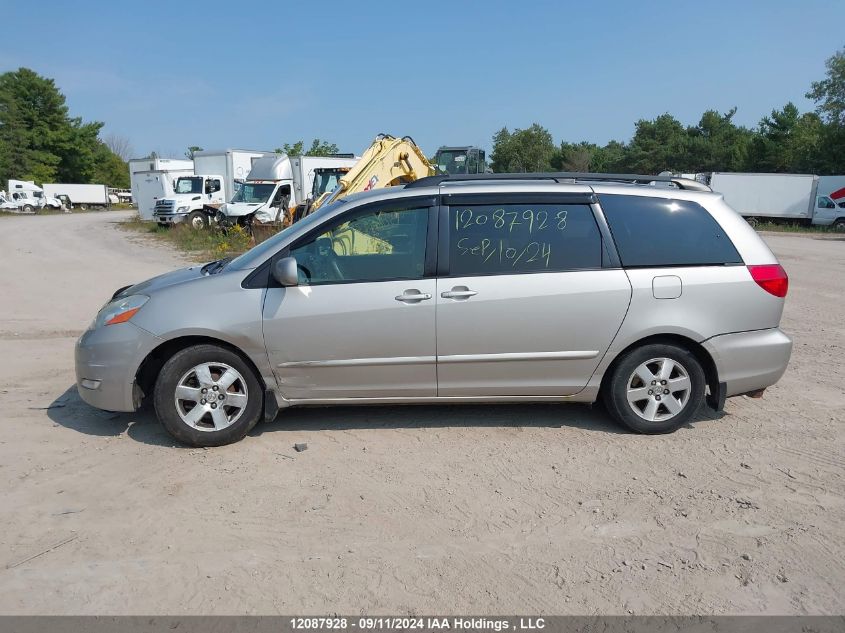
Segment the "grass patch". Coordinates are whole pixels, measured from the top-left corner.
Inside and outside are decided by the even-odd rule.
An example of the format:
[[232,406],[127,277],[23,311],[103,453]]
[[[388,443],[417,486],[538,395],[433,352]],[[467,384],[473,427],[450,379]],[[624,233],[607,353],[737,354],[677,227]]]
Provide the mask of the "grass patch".
[[224,230],[215,226],[204,229],[196,229],[185,223],[169,227],[160,226],[155,223],[141,220],[137,215],[135,217],[120,224],[122,228],[135,231],[151,237],[171,244],[197,261],[207,261],[236,256],[244,252],[256,243],[244,228],[238,226]]
[[830,226],[821,226],[789,223],[762,222],[754,227],[757,231],[792,233],[809,233],[813,234],[826,233],[841,233]]

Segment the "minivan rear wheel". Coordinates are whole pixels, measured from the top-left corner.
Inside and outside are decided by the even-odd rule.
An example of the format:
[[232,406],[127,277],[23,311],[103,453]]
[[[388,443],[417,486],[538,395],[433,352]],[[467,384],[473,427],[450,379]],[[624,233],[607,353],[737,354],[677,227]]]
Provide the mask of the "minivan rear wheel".
[[225,445],[242,439],[260,419],[263,407],[263,394],[259,381],[250,367],[237,353],[216,345],[204,344],[187,348],[176,353],[164,364],[157,379],[154,392],[154,406],[160,422],[173,437],[186,444],[200,447]]
[[650,344],[629,351],[620,360],[613,371],[604,393],[605,404],[615,419],[636,432],[652,434],[673,432],[689,421],[702,404],[706,382],[703,369],[694,354],[679,346],[668,344]]

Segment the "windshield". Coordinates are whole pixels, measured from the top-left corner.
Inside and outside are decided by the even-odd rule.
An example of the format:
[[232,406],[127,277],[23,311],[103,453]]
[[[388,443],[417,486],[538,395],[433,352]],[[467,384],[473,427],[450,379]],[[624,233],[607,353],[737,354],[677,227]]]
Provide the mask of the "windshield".
[[259,184],[247,182],[243,184],[239,190],[234,196],[231,201],[233,203],[264,203],[270,198],[276,186],[274,183],[265,183]]
[[180,194],[198,194],[202,193],[202,177],[180,177],[177,181],[175,193]]
[[340,206],[346,203],[348,199],[344,198],[333,203],[325,205],[317,211],[298,222],[293,224],[261,243],[232,260],[227,266],[232,269],[248,269],[257,267],[273,254],[279,250],[281,244],[293,233],[302,230],[306,231],[323,220],[326,215],[331,213]]
[[338,184],[339,180],[346,171],[336,170],[322,170],[316,172],[312,192],[312,198],[316,199],[324,193],[335,189]]
[[459,151],[441,151],[437,153],[436,161],[439,171],[447,173],[451,175],[467,173],[467,154],[465,150]]

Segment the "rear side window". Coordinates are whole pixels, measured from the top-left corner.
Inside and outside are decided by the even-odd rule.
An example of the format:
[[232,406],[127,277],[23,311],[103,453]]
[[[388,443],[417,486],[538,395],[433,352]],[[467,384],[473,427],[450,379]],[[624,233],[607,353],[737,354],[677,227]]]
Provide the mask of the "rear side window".
[[742,260],[735,247],[715,219],[699,204],[691,201],[626,195],[600,195],[600,203],[608,222],[623,265],[629,267],[741,264]]
[[562,205],[548,204],[458,205],[450,206],[449,247],[449,269],[452,276],[576,270],[602,268],[602,242],[591,208],[587,205],[569,204]]

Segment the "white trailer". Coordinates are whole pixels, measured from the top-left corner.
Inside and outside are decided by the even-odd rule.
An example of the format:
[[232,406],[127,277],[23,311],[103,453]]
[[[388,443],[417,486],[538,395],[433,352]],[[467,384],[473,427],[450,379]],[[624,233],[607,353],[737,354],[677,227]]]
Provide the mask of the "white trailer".
[[723,173],[717,172],[712,174],[710,184],[712,190],[723,195],[726,202],[753,225],[761,221],[792,222],[804,224],[833,225],[845,229],[845,209],[839,208],[828,195],[819,195],[819,177],[814,175],[798,174]]
[[60,199],[65,196],[72,209],[75,206],[81,209],[94,208],[107,208],[110,203],[106,185],[102,184],[74,184],[44,183],[43,188],[45,195],[49,197]]
[[132,193],[132,198],[137,207],[141,220],[153,220],[154,211],[157,200],[166,198],[173,195],[175,182],[180,177],[193,175],[193,169],[178,169],[174,170],[158,170],[135,172]]

